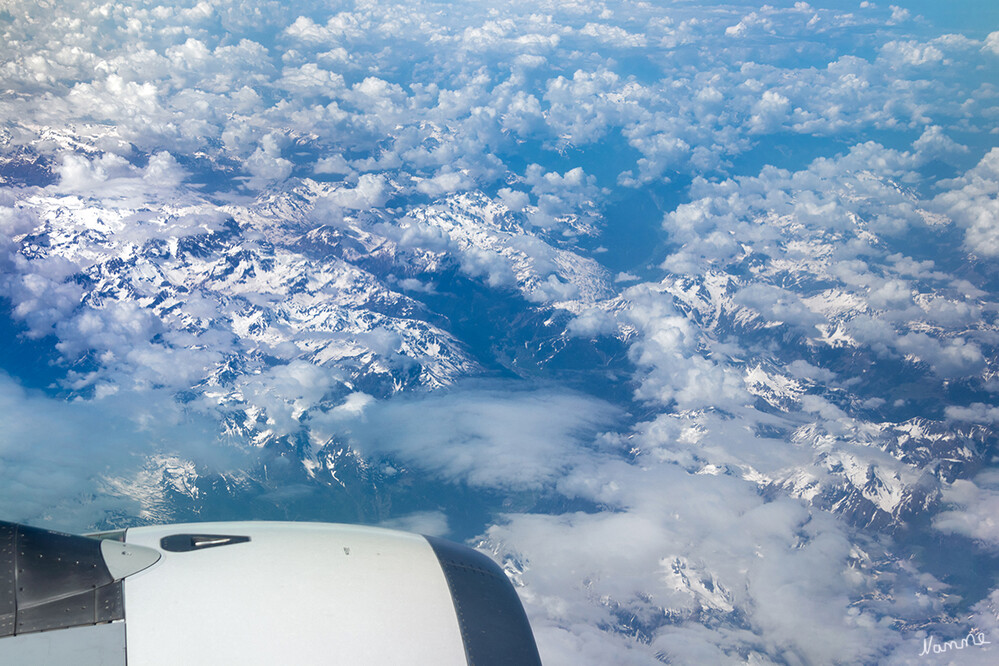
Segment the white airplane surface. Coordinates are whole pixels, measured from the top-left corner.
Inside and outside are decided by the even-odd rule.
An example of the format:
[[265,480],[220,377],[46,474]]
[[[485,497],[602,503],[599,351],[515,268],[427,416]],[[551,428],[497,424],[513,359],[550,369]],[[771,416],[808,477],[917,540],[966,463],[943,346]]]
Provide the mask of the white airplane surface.
[[379,528],[337,524],[272,522],[225,522],[139,527],[92,537],[68,535],[0,521],[0,664],[106,666],[194,665],[203,664],[497,665],[541,664],[531,630],[517,593],[501,569],[483,553],[445,540]]

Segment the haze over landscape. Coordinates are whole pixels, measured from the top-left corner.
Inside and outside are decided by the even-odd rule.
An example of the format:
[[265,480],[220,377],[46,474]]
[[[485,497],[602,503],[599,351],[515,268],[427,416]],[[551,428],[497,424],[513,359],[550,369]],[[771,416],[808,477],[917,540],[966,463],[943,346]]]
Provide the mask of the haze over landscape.
[[[0,519],[77,532],[165,522],[216,520],[316,520],[381,525],[464,541],[495,557],[518,587],[546,664],[927,663],[924,644],[978,635],[999,644],[999,326],[999,6],[989,0],[868,2],[446,2],[213,0],[168,2],[0,2]],[[952,659],[993,664],[994,645],[972,645]]]

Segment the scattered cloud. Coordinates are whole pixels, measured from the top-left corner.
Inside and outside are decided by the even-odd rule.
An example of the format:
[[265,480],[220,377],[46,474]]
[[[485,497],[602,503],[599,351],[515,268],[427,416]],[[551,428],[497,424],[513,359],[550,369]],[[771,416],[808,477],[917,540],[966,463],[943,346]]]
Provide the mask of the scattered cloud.
[[[722,6],[622,2],[352,3],[192,1],[179,6],[68,0],[62,3],[13,3],[0,13],[0,117],[0,295],[10,306],[11,334],[52,347],[60,376],[44,395],[0,374],[0,503],[6,517],[72,529],[109,519],[170,520],[172,496],[199,498],[198,474],[245,475],[269,447],[301,451],[303,480],[337,483],[333,452],[405,467],[430,485],[496,499],[478,542],[500,558],[528,606],[546,663],[902,662],[927,624],[994,626],[995,591],[966,601],[886,544],[879,530],[923,511],[938,536],[969,538],[994,551],[997,484],[986,457],[997,424],[994,262],[999,253],[999,148],[994,148],[999,92],[993,81],[999,36],[945,34],[907,7],[862,1],[853,8],[735,1]],[[434,505],[382,522],[388,527],[445,535],[459,532],[454,507]],[[552,378],[553,384],[459,382],[489,374]],[[635,230],[657,220],[661,236],[621,250]]]
[[621,415],[616,407],[588,396],[544,389],[512,391],[501,388],[472,388],[425,396],[404,398],[370,404],[363,410],[363,419],[349,425],[352,442],[363,454],[389,456],[408,465],[413,465],[448,482],[483,488],[536,489],[551,485],[573,466],[579,447],[590,445],[594,433],[613,424]]
[[945,490],[943,500],[951,508],[936,514],[933,518],[933,526],[944,533],[961,535],[984,543],[994,550],[999,546],[999,522],[995,519],[999,508],[999,477],[993,469],[981,473],[973,479],[966,480],[960,479],[956,480]]
[[0,411],[5,425],[0,437],[0,462],[5,480],[0,497],[0,510],[8,520],[47,524],[57,529],[79,531],[84,526],[100,523],[112,514],[139,516],[149,505],[164,503],[163,488],[151,488],[149,493],[141,496],[121,491],[118,480],[141,474],[148,457],[166,454],[176,456],[203,471],[224,472],[244,469],[254,461],[246,450],[220,442],[218,423],[211,418],[182,408],[164,391],[123,391],[88,400],[67,401],[25,389],[5,373],[0,376]]

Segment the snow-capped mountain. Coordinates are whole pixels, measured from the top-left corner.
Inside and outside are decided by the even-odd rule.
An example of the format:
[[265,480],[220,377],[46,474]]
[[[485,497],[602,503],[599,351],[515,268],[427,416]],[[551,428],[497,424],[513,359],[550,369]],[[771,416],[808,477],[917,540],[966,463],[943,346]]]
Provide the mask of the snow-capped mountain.
[[6,518],[75,531],[165,520],[267,518],[378,523],[475,542],[503,562],[526,603],[546,663],[911,663],[923,639],[999,630],[996,612],[998,367],[999,156],[994,75],[999,44],[983,0],[970,12],[918,2],[664,3],[247,2],[188,0],[169,4],[68,0],[0,7],[0,388],[0,506]]
[[[489,375],[482,364],[516,373],[516,364],[476,355],[491,354],[489,347],[473,350],[453,332],[453,317],[497,317],[494,311],[441,311],[437,284],[447,283],[449,297],[485,287],[549,319],[558,311],[570,313],[611,294],[607,272],[593,260],[550,245],[523,227],[526,220],[480,193],[460,194],[413,211],[400,221],[388,214],[345,214],[330,202],[343,187],[306,180],[298,187],[234,204],[194,197],[138,207],[126,199],[111,200],[38,191],[20,200],[17,209],[33,222],[14,242],[25,273],[8,287],[17,294],[47,283],[75,302],[34,325],[54,327],[69,375],[60,389],[98,397],[141,386],[168,390],[184,402],[204,411],[213,404],[230,435],[261,447],[290,452],[302,481],[322,476],[322,484],[340,485],[337,466],[355,464],[342,446],[309,431],[309,419],[351,405],[351,396],[386,397],[402,392],[433,390],[467,377]],[[197,500],[205,485],[230,487],[218,478],[199,482],[196,467],[171,455],[153,455],[132,480],[114,479],[110,483],[119,491],[137,498],[144,507],[171,506],[168,497]],[[537,337],[534,318],[521,321],[527,332],[505,330],[505,335]],[[563,329],[549,326],[547,347],[558,347]],[[478,322],[479,327],[519,326],[516,322]],[[164,510],[142,509],[147,519],[164,516]],[[130,370],[140,358],[140,372]]]

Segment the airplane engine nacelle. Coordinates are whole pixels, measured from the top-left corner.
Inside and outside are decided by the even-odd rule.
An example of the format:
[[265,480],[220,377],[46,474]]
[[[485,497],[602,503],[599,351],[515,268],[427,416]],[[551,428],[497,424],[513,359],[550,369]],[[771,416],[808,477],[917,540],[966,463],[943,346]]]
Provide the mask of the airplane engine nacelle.
[[499,566],[479,551],[441,539],[378,528],[336,524],[263,522],[226,522],[140,527],[86,538],[0,521],[0,664],[63,664],[125,666],[196,664],[333,664],[540,665],[533,634],[517,593]]

